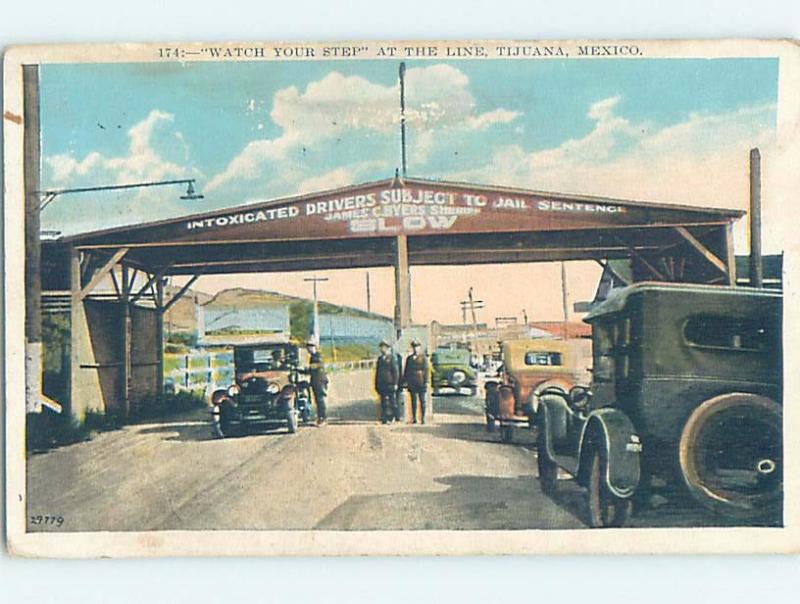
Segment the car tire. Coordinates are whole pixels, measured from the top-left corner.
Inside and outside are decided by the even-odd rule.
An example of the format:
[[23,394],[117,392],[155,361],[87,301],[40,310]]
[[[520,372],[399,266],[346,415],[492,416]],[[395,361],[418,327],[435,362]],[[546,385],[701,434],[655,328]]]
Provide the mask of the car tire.
[[588,506],[589,525],[593,528],[609,528],[622,527],[628,520],[632,510],[632,500],[620,498],[610,491],[605,479],[606,473],[606,462],[601,455],[599,450],[593,450],[589,458],[590,466],[587,488],[588,492],[587,502]]
[[287,412],[287,428],[289,434],[293,434],[297,432],[298,424],[298,415],[296,411],[292,410]]
[[538,474],[541,488],[544,493],[549,495],[555,493],[557,489],[557,480],[558,468],[557,464],[550,459],[545,449],[544,443],[544,439],[540,436],[537,442],[537,458]]
[[503,443],[511,443],[513,439],[513,429],[514,429],[512,425],[501,425],[501,439]]
[[237,435],[238,431],[233,421],[232,412],[228,405],[217,405],[212,412],[212,435],[218,438],[227,438]]
[[730,393],[711,398],[695,408],[683,428],[679,443],[679,466],[685,485],[695,500],[714,512],[741,519],[774,521],[780,519],[783,499],[782,406],[767,397],[745,393]]

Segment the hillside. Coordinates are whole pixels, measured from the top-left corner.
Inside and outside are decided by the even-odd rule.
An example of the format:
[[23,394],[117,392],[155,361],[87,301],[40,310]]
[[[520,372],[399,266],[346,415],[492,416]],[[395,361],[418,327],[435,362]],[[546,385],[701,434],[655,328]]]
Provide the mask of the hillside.
[[[289,304],[291,336],[299,340],[308,338],[313,301],[305,298],[286,295],[278,292],[243,288],[231,288],[219,292],[213,296],[200,292],[189,290],[185,296],[168,311],[165,317],[165,323],[168,333],[182,332],[187,333],[196,331],[196,305],[202,305],[208,308],[229,308],[234,307],[239,309],[256,308],[269,305],[282,304]],[[347,306],[342,306],[320,301],[319,310],[321,315],[335,315],[389,321],[390,317]]]

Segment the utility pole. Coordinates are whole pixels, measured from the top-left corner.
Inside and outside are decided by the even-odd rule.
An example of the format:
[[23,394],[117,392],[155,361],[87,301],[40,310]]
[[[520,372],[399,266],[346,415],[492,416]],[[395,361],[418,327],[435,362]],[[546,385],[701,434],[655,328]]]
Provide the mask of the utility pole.
[[369,271],[366,271],[366,300],[367,312],[371,312],[371,298],[370,279],[370,275]]
[[23,161],[25,198],[25,279],[26,391],[26,408],[27,412],[39,410],[42,398],[42,357],[41,286],[40,201],[40,161],[39,74],[38,65],[23,65],[23,107],[24,119],[23,142],[24,157]]
[[566,342],[568,334],[568,297],[566,281],[566,265],[563,260],[561,263],[561,279],[562,299],[563,321],[563,338]]
[[401,111],[401,119],[400,123],[401,127],[401,162],[403,179],[407,176],[406,140],[406,129],[405,106],[405,75],[406,67],[404,62],[401,62],[399,68],[400,105]]
[[522,312],[524,320],[524,323],[527,327],[528,323],[528,317],[526,309],[522,309]]
[[466,327],[466,313],[468,308],[470,310],[473,327],[473,331],[476,348],[477,347],[478,331],[477,326],[476,313],[475,311],[484,308],[484,300],[475,300],[473,294],[473,287],[470,287],[468,291],[468,299],[460,302],[464,326]]
[[753,148],[750,152],[750,242],[749,273],[749,283],[751,287],[762,288],[763,284],[763,271],[761,241],[761,156],[758,148]]
[[319,346],[320,342],[320,330],[319,313],[317,289],[317,283],[330,281],[328,278],[320,278],[315,275],[311,278],[304,278],[304,282],[311,282],[313,285],[313,323],[311,332],[309,335],[309,339],[316,342]]

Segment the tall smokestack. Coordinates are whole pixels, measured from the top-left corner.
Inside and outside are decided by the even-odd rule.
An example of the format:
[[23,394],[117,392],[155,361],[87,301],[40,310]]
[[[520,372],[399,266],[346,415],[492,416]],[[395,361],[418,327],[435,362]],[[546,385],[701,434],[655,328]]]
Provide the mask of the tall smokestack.
[[755,148],[750,150],[750,261],[749,265],[750,283],[752,287],[761,288],[763,284],[763,273],[761,243],[761,158],[759,149]]

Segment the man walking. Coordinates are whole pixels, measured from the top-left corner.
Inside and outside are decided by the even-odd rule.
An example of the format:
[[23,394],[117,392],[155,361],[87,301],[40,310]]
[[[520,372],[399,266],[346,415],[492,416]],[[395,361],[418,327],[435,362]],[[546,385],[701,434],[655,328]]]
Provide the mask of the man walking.
[[425,425],[426,405],[426,394],[429,370],[427,358],[421,349],[421,343],[417,340],[411,341],[412,353],[406,359],[405,368],[403,374],[403,382],[409,391],[411,398],[412,423],[417,424],[417,402],[419,401],[421,423]]
[[307,341],[307,348],[309,355],[309,368],[310,380],[317,412],[317,423],[322,425],[326,420],[326,402],[328,382],[328,378],[324,368],[324,363],[320,352],[318,351],[316,342],[312,341]]
[[380,354],[376,362],[375,379],[375,388],[380,397],[381,407],[381,422],[386,425],[397,416],[397,404],[396,394],[399,382],[399,370],[395,359],[392,353],[390,344],[384,340],[379,343]]

